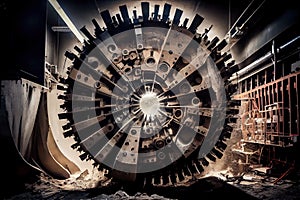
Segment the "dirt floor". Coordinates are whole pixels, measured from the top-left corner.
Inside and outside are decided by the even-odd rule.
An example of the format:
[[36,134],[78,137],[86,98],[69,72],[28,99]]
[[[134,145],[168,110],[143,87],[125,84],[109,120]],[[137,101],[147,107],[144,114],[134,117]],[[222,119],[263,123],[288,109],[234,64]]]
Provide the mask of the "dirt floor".
[[153,186],[141,189],[135,189],[111,180],[103,178],[101,174],[93,174],[91,175],[83,173],[79,176],[64,180],[60,180],[54,179],[42,173],[39,175],[38,180],[33,183],[27,184],[25,190],[6,199],[18,200],[29,199],[77,199],[105,200],[127,199],[144,200],[195,199],[207,199],[218,198],[223,195],[224,198],[250,200],[257,200],[261,199],[266,200],[293,200],[300,199],[300,180],[295,177],[288,179],[288,177],[281,179],[275,177],[271,177],[257,170],[233,176],[227,171],[222,171],[212,174],[200,179],[192,179],[185,184],[174,186],[163,187],[159,186]]

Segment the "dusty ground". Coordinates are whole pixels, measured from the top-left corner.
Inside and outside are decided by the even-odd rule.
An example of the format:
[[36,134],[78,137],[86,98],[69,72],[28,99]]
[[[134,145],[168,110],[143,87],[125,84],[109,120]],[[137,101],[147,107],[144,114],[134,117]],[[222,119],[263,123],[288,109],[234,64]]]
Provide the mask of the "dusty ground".
[[227,178],[227,182],[253,196],[259,199],[280,200],[293,200],[300,199],[300,180],[295,180],[283,179],[276,182],[279,179],[276,177],[263,176],[251,173],[248,173],[236,179],[232,179],[230,182]]
[[277,180],[277,178],[268,176],[266,174],[254,171],[235,176],[231,175],[229,171],[221,171],[197,180],[190,180],[191,186],[187,187],[183,185],[179,186],[159,187],[146,188],[142,190],[128,190],[118,183],[114,183],[109,179],[103,178],[102,174],[92,174],[94,175],[85,174],[65,180],[60,180],[54,179],[44,174],[40,175],[39,180],[32,184],[26,185],[25,191],[6,199],[16,200],[31,199],[68,199],[113,200],[120,199],[143,200],[155,200],[186,199],[212,199],[221,196],[232,199],[255,200],[255,199],[282,200],[293,200],[300,199],[300,181],[287,179]]

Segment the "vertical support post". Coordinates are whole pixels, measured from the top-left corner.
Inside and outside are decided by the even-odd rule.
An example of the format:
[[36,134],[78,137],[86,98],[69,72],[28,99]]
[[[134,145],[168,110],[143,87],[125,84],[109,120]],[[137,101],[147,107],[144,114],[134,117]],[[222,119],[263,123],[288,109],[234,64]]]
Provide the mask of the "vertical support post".
[[275,40],[273,40],[272,43],[272,50],[273,60],[274,72],[273,72],[274,74],[273,81],[275,81],[277,77],[276,74],[277,74],[276,70],[277,66],[277,50],[275,42]]

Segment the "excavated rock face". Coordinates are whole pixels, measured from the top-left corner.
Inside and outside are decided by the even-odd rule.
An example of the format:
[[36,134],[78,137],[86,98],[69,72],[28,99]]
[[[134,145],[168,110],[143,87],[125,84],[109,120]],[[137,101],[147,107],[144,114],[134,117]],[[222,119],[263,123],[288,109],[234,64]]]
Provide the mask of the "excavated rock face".
[[72,61],[67,79],[60,79],[63,86],[64,94],[57,97],[64,100],[62,107],[67,111],[59,114],[60,119],[66,119],[70,122],[63,126],[65,137],[73,137],[76,143],[71,146],[81,152],[81,160],[92,160],[99,170],[105,170],[108,176],[129,181],[140,181],[144,184],[152,184],[165,185],[183,182],[187,176],[201,176],[205,167],[221,158],[227,146],[226,142],[230,137],[236,118],[238,102],[230,99],[231,94],[235,91],[235,86],[226,80],[237,68],[229,52],[222,52],[227,42],[216,37],[209,39],[208,33],[212,27],[206,28],[204,33],[198,33],[197,29],[205,18],[196,14],[187,28],[187,20],[180,24],[183,11],[177,8],[172,20],[169,16],[171,5],[166,3],[163,9],[163,16],[158,16],[159,7],[155,6],[154,14],[149,16],[149,3],[143,1],[141,5],[143,16],[129,18],[128,11],[126,5],[119,5],[121,14],[111,17],[108,10],[102,11],[101,15],[106,27],[101,28],[96,20],[91,20],[95,28],[93,35],[84,27],[80,29],[87,39],[81,48],[75,46],[76,52],[67,51],[64,55]]

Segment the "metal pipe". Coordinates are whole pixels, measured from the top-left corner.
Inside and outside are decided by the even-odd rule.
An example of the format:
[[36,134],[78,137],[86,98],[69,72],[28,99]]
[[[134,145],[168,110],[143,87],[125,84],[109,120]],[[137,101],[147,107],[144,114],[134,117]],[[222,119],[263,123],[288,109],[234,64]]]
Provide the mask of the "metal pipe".
[[252,69],[266,61],[272,57],[272,53],[270,52],[269,52],[266,54],[262,57],[261,57],[250,64],[237,72],[230,77],[229,81],[232,81],[236,79],[240,76],[241,76],[246,73],[250,71]]
[[[265,2],[267,0],[264,0],[252,13],[242,24],[241,26],[237,27],[235,32],[231,35],[232,38],[240,32],[241,32],[244,27],[246,24],[254,15],[261,7]],[[252,0],[251,4],[253,2]],[[233,26],[232,28],[234,28]],[[250,4],[249,5],[250,7]]]
[[231,36],[231,32],[235,27],[240,20],[249,8],[252,4],[254,1],[255,0],[252,0],[242,13],[232,26],[228,32],[227,35]]
[[275,42],[275,40],[273,40],[272,43],[272,47],[273,61],[272,59],[273,65],[274,74],[273,76],[273,80],[276,80],[276,76],[277,72],[276,67],[277,69],[277,55],[276,46],[277,46]]
[[254,15],[262,6],[265,2],[267,0],[264,0],[252,13],[244,22],[240,27],[241,30],[245,25]]
[[[235,73],[229,78],[229,81],[232,81],[237,79],[238,77],[243,75],[251,70],[269,59],[273,57],[273,55],[272,51],[271,51],[266,54],[253,62],[247,66]],[[300,39],[300,35],[296,37],[283,45],[276,49],[276,52],[279,53],[279,52],[295,42]]]

